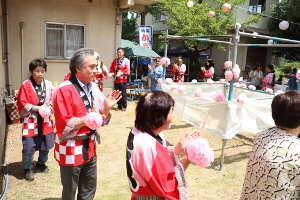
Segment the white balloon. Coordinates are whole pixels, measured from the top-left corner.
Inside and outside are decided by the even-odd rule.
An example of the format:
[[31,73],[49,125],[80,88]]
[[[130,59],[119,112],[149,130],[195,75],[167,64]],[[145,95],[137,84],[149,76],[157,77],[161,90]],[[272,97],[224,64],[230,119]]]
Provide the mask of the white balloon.
[[279,23],[279,27],[281,30],[285,30],[288,29],[289,25],[289,22],[287,21],[282,21]]
[[270,41],[269,39],[267,43],[269,44],[273,44],[274,42],[274,41],[270,39]]
[[193,1],[188,1],[187,4],[188,7],[193,7],[194,4]]
[[255,36],[259,35],[258,34],[257,32],[253,32],[253,34],[252,32],[253,38],[257,38]]

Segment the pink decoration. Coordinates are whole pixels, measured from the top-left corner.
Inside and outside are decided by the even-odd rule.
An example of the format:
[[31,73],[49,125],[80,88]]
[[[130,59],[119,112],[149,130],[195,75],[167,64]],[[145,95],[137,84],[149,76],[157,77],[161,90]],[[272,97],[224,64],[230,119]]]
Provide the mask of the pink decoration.
[[279,27],[281,30],[285,30],[288,29],[289,25],[289,22],[287,21],[282,21],[279,23]]
[[236,64],[235,67],[234,66],[232,70],[234,78],[239,78],[240,74],[240,70],[239,65]]
[[163,83],[162,79],[158,79],[158,81],[157,79],[158,85],[162,85]]
[[247,85],[245,83],[241,83],[240,86],[242,88],[247,88]]
[[179,86],[175,83],[173,83],[170,85],[170,89],[174,90],[175,89]]
[[167,84],[172,84],[173,82],[174,81],[170,78],[166,78],[165,81]]
[[233,77],[233,75],[232,71],[226,71],[225,74],[225,78],[229,81],[231,81]]
[[198,138],[189,142],[186,149],[188,154],[188,159],[192,162],[193,162],[200,167],[208,167],[214,160],[214,153],[207,140],[203,138],[199,137]]
[[266,88],[265,92],[266,91],[268,93],[273,93],[273,90],[270,88]]
[[299,68],[296,74],[296,77],[299,81],[300,79],[300,70]]
[[275,93],[275,97],[276,96],[280,94],[285,93],[281,90],[279,90]]
[[49,107],[47,105],[43,104],[39,109],[39,113],[43,119],[44,118],[49,117],[51,115],[51,111]]
[[232,62],[231,61],[227,61],[224,63],[224,67],[228,69],[231,69],[232,67]]
[[242,93],[237,97],[237,101],[242,104],[244,104],[247,100],[247,96],[243,93]]
[[211,79],[207,79],[206,83],[207,82],[208,83],[212,83],[215,82]]
[[215,100],[219,102],[222,101],[226,100],[225,99],[225,97],[223,93],[217,93],[215,97]]
[[184,86],[180,86],[178,89],[179,92],[185,92],[186,91],[186,87]]
[[256,90],[256,87],[253,85],[249,85],[248,88],[252,90]]
[[233,85],[233,86],[238,87],[240,87],[240,84],[237,82],[236,81]]
[[95,130],[99,129],[101,126],[103,122],[102,116],[97,113],[93,112],[91,112],[87,114],[84,120],[84,122],[90,129]]
[[170,59],[165,57],[164,57],[160,59],[160,65],[163,65],[161,66],[166,65],[170,65]]
[[226,3],[225,2],[222,6],[222,10],[225,12],[229,12],[231,9],[231,5]]
[[221,79],[219,80],[221,83],[225,83],[226,81],[226,79]]
[[215,12],[211,11],[208,13],[209,18],[210,17],[215,17]]
[[200,97],[201,95],[202,89],[199,88],[194,91],[194,96],[196,97]]

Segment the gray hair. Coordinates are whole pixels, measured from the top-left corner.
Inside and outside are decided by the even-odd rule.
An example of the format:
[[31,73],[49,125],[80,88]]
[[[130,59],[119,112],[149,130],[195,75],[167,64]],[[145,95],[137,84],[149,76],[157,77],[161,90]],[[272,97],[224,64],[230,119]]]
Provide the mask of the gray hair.
[[94,50],[90,48],[82,48],[78,50],[73,54],[73,55],[71,59],[69,64],[69,68],[72,74],[75,75],[76,71],[76,69],[82,69],[84,64],[85,64],[85,60],[88,55],[94,56]]

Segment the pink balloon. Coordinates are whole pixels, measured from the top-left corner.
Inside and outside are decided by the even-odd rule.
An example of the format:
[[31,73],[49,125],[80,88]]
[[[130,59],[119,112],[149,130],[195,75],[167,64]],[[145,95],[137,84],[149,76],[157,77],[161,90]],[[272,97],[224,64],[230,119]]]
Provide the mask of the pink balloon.
[[222,10],[225,12],[229,12],[231,9],[231,5],[226,3],[225,2],[222,6]]
[[209,18],[210,17],[215,17],[215,12],[211,11],[208,13]]

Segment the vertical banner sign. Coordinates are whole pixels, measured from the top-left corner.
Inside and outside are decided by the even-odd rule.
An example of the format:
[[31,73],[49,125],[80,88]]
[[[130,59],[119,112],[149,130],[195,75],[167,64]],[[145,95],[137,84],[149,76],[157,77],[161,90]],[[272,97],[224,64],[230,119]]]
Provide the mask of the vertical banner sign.
[[153,30],[152,26],[139,26],[139,45],[147,48],[152,49],[152,40]]

